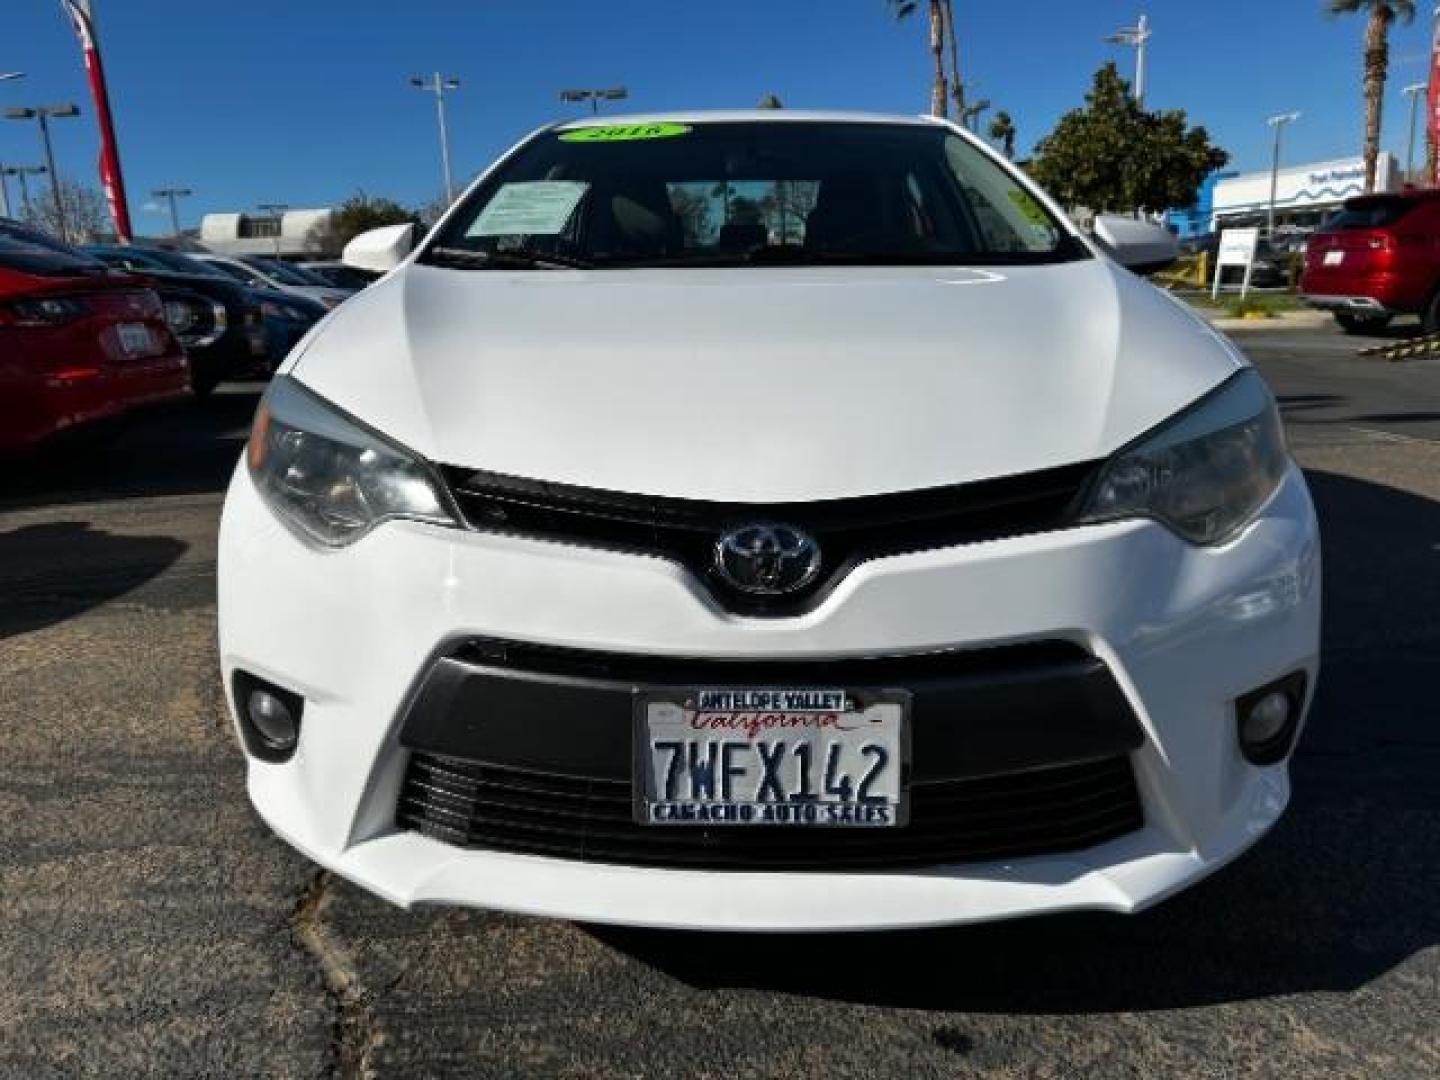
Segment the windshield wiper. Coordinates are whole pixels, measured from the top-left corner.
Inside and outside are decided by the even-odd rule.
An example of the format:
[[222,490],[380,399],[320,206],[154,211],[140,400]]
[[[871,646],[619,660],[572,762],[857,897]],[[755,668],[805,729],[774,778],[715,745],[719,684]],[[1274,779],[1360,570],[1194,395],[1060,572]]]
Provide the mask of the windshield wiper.
[[463,269],[589,269],[593,264],[583,259],[565,255],[532,253],[517,251],[490,251],[440,246],[429,248],[421,261],[432,265]]

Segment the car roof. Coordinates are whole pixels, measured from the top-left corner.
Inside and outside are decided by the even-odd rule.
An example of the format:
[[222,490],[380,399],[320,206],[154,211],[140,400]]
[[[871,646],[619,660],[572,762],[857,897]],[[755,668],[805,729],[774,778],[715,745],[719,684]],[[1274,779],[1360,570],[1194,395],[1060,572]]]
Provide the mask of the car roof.
[[859,111],[805,110],[782,108],[778,109],[700,110],[592,116],[560,122],[554,125],[554,130],[573,130],[582,128],[661,123],[761,122],[766,123],[781,123],[802,121],[828,123],[866,123],[888,125],[927,126],[949,126],[944,120],[925,114],[888,114]]
[[1381,206],[1398,202],[1427,202],[1440,200],[1440,189],[1406,189],[1401,191],[1387,192],[1375,192],[1349,198],[1344,201],[1344,207],[1362,209],[1366,207]]

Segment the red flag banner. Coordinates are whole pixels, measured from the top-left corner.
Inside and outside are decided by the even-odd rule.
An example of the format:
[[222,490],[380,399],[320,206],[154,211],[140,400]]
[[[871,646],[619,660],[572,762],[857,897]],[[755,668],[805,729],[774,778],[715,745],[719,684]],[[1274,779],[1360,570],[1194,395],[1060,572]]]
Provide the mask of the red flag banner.
[[1431,148],[1433,174],[1426,178],[1431,186],[1440,187],[1440,9],[1438,9],[1432,36],[1432,44],[1429,71],[1427,101],[1427,120],[1426,127],[1427,147]]
[[100,180],[107,200],[117,236],[121,242],[128,242],[133,236],[102,62],[94,22],[91,0],[60,0],[63,9],[70,19],[81,45],[93,101],[96,110],[101,140],[99,163]]

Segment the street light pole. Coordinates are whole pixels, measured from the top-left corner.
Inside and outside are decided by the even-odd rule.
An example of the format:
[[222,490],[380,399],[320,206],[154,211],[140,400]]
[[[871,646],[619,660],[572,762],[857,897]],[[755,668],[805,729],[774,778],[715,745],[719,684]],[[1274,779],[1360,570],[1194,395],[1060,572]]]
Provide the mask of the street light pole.
[[5,111],[6,118],[21,120],[38,120],[56,213],[56,224],[62,240],[69,240],[68,226],[59,177],[55,165],[49,127],[49,118],[69,118],[79,116],[80,110],[74,103],[65,105],[10,108]]
[[456,77],[443,75],[437,71],[428,77],[415,76],[410,79],[411,85],[419,89],[430,91],[435,95],[443,177],[447,205],[454,202],[454,188],[451,169],[450,154],[445,106],[445,92],[460,88],[460,80]]
[[1275,225],[1274,220],[1278,186],[1278,178],[1281,150],[1281,139],[1284,126],[1299,119],[1302,113],[1296,111],[1268,117],[1266,122],[1274,131],[1270,193],[1267,214],[1267,237],[1273,237]]
[[1408,144],[1406,163],[1406,182],[1414,183],[1414,166],[1415,134],[1418,102],[1420,95],[1428,91],[1428,83],[1416,83],[1405,87],[1403,92],[1409,99],[1410,106],[1409,111]]
[[44,174],[48,171],[45,166],[8,166],[3,169],[3,177],[16,176],[20,186],[22,212],[26,218],[31,217],[31,203],[28,185],[27,176]]
[[1134,27],[1124,27],[1104,39],[1107,43],[1131,46],[1136,49],[1136,68],[1134,94],[1137,105],[1143,109],[1145,88],[1147,43],[1153,34],[1146,15],[1141,13]]
[[[8,170],[2,170],[0,174],[0,218],[12,217],[7,184],[4,178],[8,174]],[[0,81],[8,81],[23,78],[23,72],[15,71],[0,73]]]
[[277,261],[281,260],[280,244],[282,221],[282,213],[289,208],[289,204],[275,203],[266,203],[257,205],[258,209],[269,212],[275,220],[275,231],[273,235],[274,255]]
[[628,98],[628,89],[623,86],[608,88],[578,88],[561,90],[559,96],[560,100],[566,102],[575,102],[588,101],[592,109],[592,115],[598,115],[600,100],[614,101]]
[[152,190],[152,197],[167,199],[172,227],[172,236],[176,238],[180,237],[180,229],[178,216],[177,199],[181,197],[187,197],[193,194],[191,189],[170,187]]

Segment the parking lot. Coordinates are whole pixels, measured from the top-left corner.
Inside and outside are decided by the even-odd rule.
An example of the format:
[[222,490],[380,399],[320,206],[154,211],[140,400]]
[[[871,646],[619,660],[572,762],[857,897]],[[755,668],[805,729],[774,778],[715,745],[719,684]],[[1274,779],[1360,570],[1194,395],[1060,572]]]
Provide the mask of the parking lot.
[[0,1075],[17,1077],[120,1076],[1243,1076],[1431,1077],[1440,1074],[1440,729],[1433,687],[1440,670],[1440,358],[1394,365],[1355,356],[1359,344],[1326,330],[1260,330],[1239,337],[1274,386],[1321,512],[1325,549],[1325,668],[1310,727],[1294,765],[1295,798],[1287,818],[1257,849],[1201,886],[1138,917],[1072,916],[918,934],[745,938],[589,927],[466,910],[400,911],[316,870],[260,826],[244,799],[242,762],[224,714],[215,653],[214,536],[224,488],[261,387],[228,385],[209,404],[156,414],[105,451],[27,466],[0,482],[0,813]]

